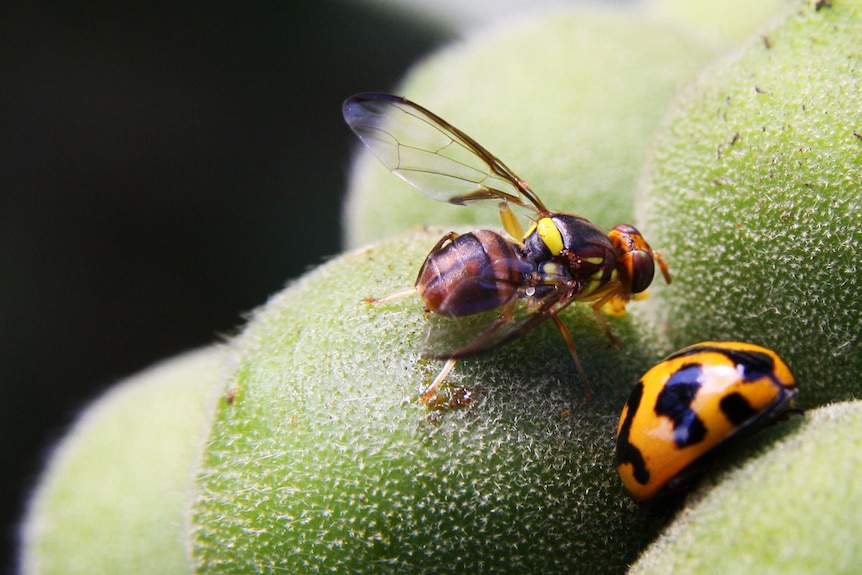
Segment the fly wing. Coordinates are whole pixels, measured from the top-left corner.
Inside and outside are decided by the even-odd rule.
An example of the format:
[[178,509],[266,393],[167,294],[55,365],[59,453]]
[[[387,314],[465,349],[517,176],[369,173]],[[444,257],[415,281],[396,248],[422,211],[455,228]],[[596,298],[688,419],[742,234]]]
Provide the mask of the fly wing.
[[361,93],[348,98],[343,105],[343,113],[346,123],[377,158],[395,175],[435,200],[461,205],[490,200],[496,202],[505,201],[533,212],[547,213],[547,209],[529,186],[492,154],[470,137],[430,111],[402,97],[379,93]]
[[[437,359],[460,359],[482,354],[505,344],[525,334],[574,301],[562,286],[544,285],[539,288],[539,295],[530,295],[530,288],[519,287],[518,295],[501,307],[470,316],[453,318],[443,317],[432,314],[429,318],[429,327],[425,342],[424,351],[427,356]],[[476,281],[474,277],[463,281]]]

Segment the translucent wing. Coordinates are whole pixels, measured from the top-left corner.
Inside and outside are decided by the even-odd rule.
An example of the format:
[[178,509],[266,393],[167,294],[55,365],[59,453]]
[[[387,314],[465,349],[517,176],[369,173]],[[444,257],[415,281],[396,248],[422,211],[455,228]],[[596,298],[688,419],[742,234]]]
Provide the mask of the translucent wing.
[[[429,328],[424,347],[425,355],[436,359],[465,358],[481,354],[505,344],[528,332],[574,301],[576,296],[560,286],[547,285],[539,288],[539,295],[527,296],[529,288],[519,287],[519,297],[497,309],[466,317],[448,318],[432,314],[429,318]],[[477,281],[476,278],[468,278],[463,281]]]
[[470,137],[423,107],[399,96],[377,93],[361,93],[348,98],[343,105],[343,113],[346,123],[369,149],[392,173],[433,199],[460,205],[487,200],[506,201],[534,212],[547,213],[545,206],[529,187],[498,159]]

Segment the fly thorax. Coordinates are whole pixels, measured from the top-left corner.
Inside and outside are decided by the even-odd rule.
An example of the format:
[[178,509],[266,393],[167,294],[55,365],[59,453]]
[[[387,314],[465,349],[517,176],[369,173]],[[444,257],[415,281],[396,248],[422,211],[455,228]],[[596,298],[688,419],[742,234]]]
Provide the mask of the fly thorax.
[[542,262],[538,267],[538,274],[544,282],[567,283],[572,279],[567,267],[556,260],[552,260],[550,261]]
[[[534,262],[541,262],[550,260],[553,256],[547,245],[538,231],[538,222],[536,222],[530,227],[525,236],[523,242],[523,251],[525,258]],[[542,218],[539,221],[548,220],[548,218]]]

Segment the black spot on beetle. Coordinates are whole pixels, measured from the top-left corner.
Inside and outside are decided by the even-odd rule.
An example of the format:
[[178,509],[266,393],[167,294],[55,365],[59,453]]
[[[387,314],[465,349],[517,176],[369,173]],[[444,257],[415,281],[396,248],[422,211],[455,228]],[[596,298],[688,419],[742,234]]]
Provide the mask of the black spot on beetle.
[[631,393],[627,403],[628,408],[626,416],[621,426],[617,441],[616,451],[618,467],[624,464],[631,464],[633,468],[633,476],[637,482],[643,485],[647,484],[650,478],[650,474],[647,468],[646,463],[640,450],[630,442],[630,436],[631,426],[635,415],[638,411],[643,395],[644,386],[641,380]]
[[659,416],[667,417],[673,422],[675,443],[680,448],[694,445],[702,441],[706,434],[706,428],[703,422],[691,408],[691,404],[699,392],[701,385],[699,381],[702,374],[702,366],[698,364],[692,364],[679,369],[671,376],[658,396],[654,412]]
[[744,372],[742,375],[744,381],[748,382],[756,380],[763,376],[772,374],[775,368],[775,363],[773,357],[765,353],[754,351],[741,351],[725,350],[724,355],[730,359],[736,366],[743,366]]
[[737,393],[731,393],[724,397],[720,401],[720,409],[731,423],[738,427],[740,426],[755,416],[757,412],[741,394]]
[[721,354],[728,358],[734,365],[743,366],[743,380],[749,382],[758,379],[764,375],[772,374],[775,368],[775,362],[772,356],[762,352],[751,350],[738,350],[714,346],[695,346],[670,355],[667,359],[671,359],[699,354],[707,352]]

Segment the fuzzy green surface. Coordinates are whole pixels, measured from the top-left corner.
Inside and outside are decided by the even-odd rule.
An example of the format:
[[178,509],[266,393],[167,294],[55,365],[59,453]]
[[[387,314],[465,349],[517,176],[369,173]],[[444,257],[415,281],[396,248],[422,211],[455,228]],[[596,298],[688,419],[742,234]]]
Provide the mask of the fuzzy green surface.
[[720,574],[734,573],[791,574],[829,573],[834,575],[858,573],[862,558],[860,531],[862,524],[862,492],[859,488],[859,477],[862,472],[862,402],[846,402],[827,406],[805,414],[793,433],[788,434],[760,456],[726,474],[711,491],[704,490],[701,500],[693,502],[668,530],[641,558],[631,571],[632,575],[653,575],[677,573]]
[[690,91],[660,137],[640,202],[653,245],[660,246],[673,266],[674,284],[646,303],[676,347],[707,339],[746,340],[773,348],[787,360],[804,390],[800,400],[804,407],[859,396],[862,367],[862,276],[859,266],[859,249],[862,244],[862,124],[859,113],[862,107],[862,2],[837,0],[819,10],[806,3],[795,3],[784,21],[764,36],[769,40],[755,39],[737,56],[710,71]]
[[656,18],[668,20],[689,28],[704,41],[711,41],[718,45],[737,44],[746,40],[753,34],[757,33],[761,27],[772,19],[788,4],[788,0],[723,0],[719,2],[712,0],[647,0],[645,9]]
[[232,404],[221,403],[204,457],[200,496],[194,507],[194,554],[199,572],[313,573],[320,572],[359,573],[398,568],[399,572],[569,573],[619,573],[655,535],[664,517],[638,513],[621,486],[614,467],[614,437],[619,411],[637,377],[656,357],[634,343],[630,320],[612,321],[612,328],[627,342],[621,350],[611,346],[585,306],[575,304],[562,316],[574,332],[595,398],[585,405],[578,375],[559,335],[550,323],[486,357],[459,362],[449,381],[469,388],[477,397],[471,406],[446,412],[431,411],[416,398],[441,367],[441,362],[420,359],[427,319],[416,296],[374,306],[361,302],[362,297],[382,295],[411,284],[416,270],[442,232],[412,232],[337,259],[308,274],[261,309],[235,344],[241,358]]
[[188,505],[194,490],[194,468],[204,440],[216,390],[221,388],[228,363],[221,348],[210,348],[171,359],[119,384],[87,409],[55,450],[30,503],[22,532],[21,574],[29,575],[56,574],[175,574],[191,572],[188,553]]
[[[632,220],[632,196],[647,146],[672,97],[714,56],[714,51],[673,25],[658,23],[636,11],[584,10],[559,11],[529,20],[517,20],[474,35],[439,52],[419,64],[397,90],[467,133],[530,183],[549,208],[579,214],[606,228]],[[356,247],[415,225],[501,226],[495,209],[465,209],[430,200],[388,172],[368,152],[361,150],[353,171],[345,213],[346,245]]]
[[[428,321],[415,296],[371,307],[360,300],[410,286],[425,256],[445,230],[414,230],[340,257],[301,278],[258,310],[229,353],[213,349],[157,367],[109,393],[85,414],[57,450],[34,497],[24,530],[24,573],[184,573],[211,573],[342,572],[621,573],[669,521],[672,505],[643,512],[629,500],[614,470],[614,433],[621,408],[637,378],[669,349],[709,338],[747,339],[776,349],[796,372],[804,406],[858,395],[860,312],[858,271],[860,162],[859,3],[835,0],[829,8],[797,3],[784,22],[701,80],[671,119],[654,155],[635,221],[672,264],[673,286],[657,286],[650,301],[633,303],[628,317],[608,319],[623,348],[612,348],[584,305],[574,304],[562,316],[574,335],[595,399],[585,404],[577,373],[554,325],[545,324],[497,352],[458,364],[448,381],[471,390],[473,402],[452,411],[432,411],[415,400],[442,365],[419,354]],[[616,13],[559,13],[555,17],[496,29],[441,52],[408,79],[406,93],[472,134],[530,182],[548,204],[584,215],[606,227],[632,216],[634,184],[648,140],[673,92],[711,53],[675,28]],[[859,406],[822,409],[774,429],[742,467],[704,485],[664,540],[639,562],[639,572],[698,572],[698,558],[762,573],[793,558],[810,572],[858,564],[859,496],[851,491],[859,470]],[[366,153],[356,173],[350,243],[356,245],[416,222],[499,226],[495,210],[448,209],[400,183]],[[232,384],[212,415],[212,393],[226,379]],[[234,353],[239,360],[231,377],[223,374]],[[381,195],[361,198],[363,185]]]

